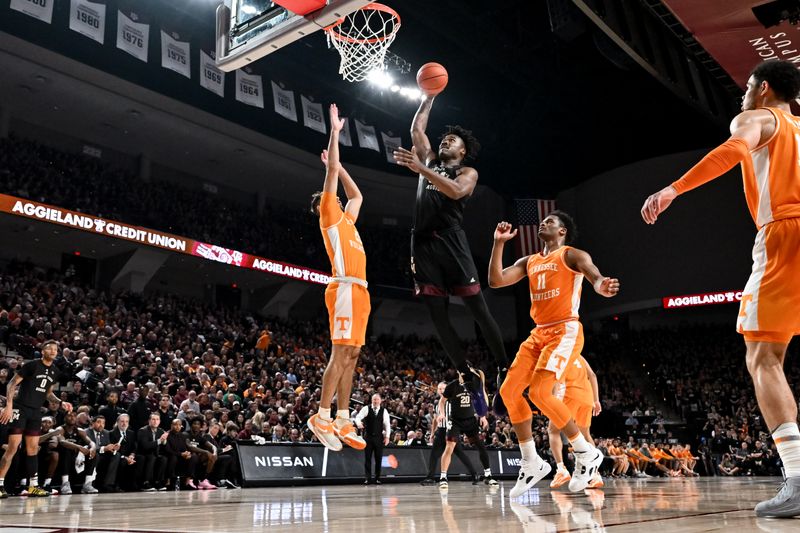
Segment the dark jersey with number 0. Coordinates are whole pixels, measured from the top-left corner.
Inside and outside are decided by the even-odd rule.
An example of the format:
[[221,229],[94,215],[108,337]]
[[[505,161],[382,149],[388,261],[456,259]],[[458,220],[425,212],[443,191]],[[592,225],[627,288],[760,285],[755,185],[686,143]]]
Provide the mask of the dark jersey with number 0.
[[471,396],[467,387],[456,379],[447,385],[443,394],[447,401],[448,417],[451,419],[463,419],[474,418],[475,414]]
[[47,397],[47,393],[50,388],[58,379],[58,371],[54,365],[46,366],[41,359],[37,359],[24,364],[17,374],[23,378],[19,386],[19,392],[14,404],[34,408],[39,408],[43,406]]

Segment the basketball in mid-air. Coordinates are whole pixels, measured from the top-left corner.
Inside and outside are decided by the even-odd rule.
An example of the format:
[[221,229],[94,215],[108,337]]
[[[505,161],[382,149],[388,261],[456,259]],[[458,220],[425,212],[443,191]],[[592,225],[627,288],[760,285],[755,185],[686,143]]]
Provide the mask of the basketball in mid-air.
[[416,77],[417,84],[422,92],[429,96],[435,96],[444,90],[448,82],[448,74],[446,70],[440,63],[430,62],[423,65],[418,71]]

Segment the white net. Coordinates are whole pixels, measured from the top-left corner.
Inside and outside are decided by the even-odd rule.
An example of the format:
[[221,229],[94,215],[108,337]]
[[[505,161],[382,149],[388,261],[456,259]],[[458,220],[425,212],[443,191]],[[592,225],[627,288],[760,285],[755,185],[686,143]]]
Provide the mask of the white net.
[[400,19],[395,11],[381,4],[372,3],[348,15],[338,24],[326,30],[328,42],[336,48],[341,57],[339,72],[346,81],[359,82],[365,80],[373,70],[381,71],[385,68],[384,61],[387,49],[392,43],[400,27]]

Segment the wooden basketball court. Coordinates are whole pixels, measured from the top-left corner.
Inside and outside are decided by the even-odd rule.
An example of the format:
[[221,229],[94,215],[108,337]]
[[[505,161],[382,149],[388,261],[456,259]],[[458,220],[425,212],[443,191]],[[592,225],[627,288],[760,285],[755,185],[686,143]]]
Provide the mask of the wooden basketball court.
[[32,532],[41,533],[143,531],[150,532],[252,532],[298,530],[354,533],[446,531],[450,533],[490,532],[606,531],[633,532],[758,531],[781,532],[800,531],[800,520],[755,519],[752,509],[757,502],[773,496],[781,480],[774,478],[701,478],[695,479],[608,480],[605,489],[576,494],[542,488],[532,490],[519,502],[509,502],[507,493],[512,483],[505,481],[495,490],[465,482],[451,482],[448,493],[442,494],[438,488],[409,483],[385,484],[381,486],[348,485],[183,492],[55,496],[47,499],[13,498],[0,502],[0,533]]

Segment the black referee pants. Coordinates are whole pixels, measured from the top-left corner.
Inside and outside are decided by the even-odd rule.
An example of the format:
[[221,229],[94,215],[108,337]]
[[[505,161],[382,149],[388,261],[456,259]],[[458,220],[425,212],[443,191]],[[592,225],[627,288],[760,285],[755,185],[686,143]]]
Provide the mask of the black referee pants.
[[365,479],[369,481],[372,477],[371,474],[373,458],[374,458],[374,480],[380,480],[382,459],[384,447],[384,441],[381,435],[378,439],[368,439],[365,450]]
[[[435,479],[437,468],[441,468],[440,460],[446,446],[446,429],[442,426],[434,432],[433,446],[430,453],[429,464],[428,478]],[[477,473],[467,454],[463,449],[459,441],[455,443],[454,454],[462,463],[473,477]]]

